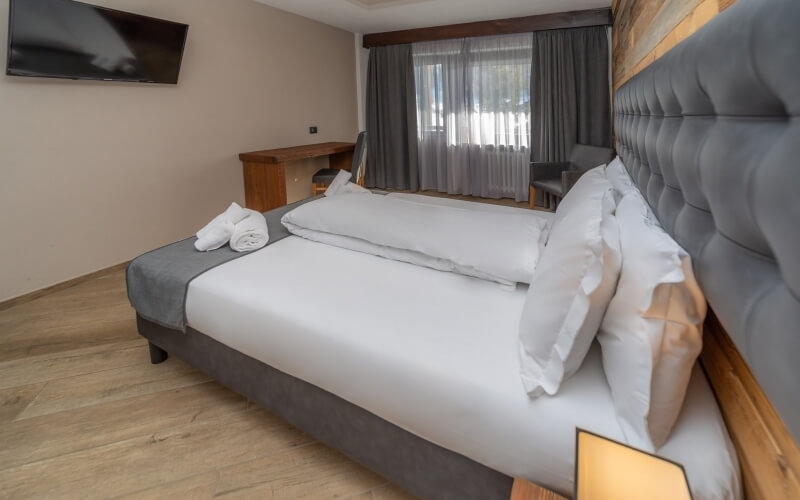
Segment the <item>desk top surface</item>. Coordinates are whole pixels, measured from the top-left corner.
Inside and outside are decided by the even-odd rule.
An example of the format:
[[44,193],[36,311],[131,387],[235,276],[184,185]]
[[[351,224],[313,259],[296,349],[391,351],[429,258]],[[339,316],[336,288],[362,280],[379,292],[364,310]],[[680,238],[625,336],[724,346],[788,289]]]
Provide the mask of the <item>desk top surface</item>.
[[287,161],[318,157],[338,153],[350,152],[354,150],[355,144],[347,142],[328,142],[322,143],[259,151],[239,154],[239,159],[244,162],[267,163],[281,163]]

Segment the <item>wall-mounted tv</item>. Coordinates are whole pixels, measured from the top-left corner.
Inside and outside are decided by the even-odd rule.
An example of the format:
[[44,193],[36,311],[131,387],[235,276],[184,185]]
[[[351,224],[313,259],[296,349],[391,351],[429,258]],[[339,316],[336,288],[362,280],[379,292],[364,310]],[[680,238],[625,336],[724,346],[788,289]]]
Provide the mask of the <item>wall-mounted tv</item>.
[[71,0],[10,0],[8,48],[6,71],[7,75],[176,84],[178,79],[188,25],[95,6]]

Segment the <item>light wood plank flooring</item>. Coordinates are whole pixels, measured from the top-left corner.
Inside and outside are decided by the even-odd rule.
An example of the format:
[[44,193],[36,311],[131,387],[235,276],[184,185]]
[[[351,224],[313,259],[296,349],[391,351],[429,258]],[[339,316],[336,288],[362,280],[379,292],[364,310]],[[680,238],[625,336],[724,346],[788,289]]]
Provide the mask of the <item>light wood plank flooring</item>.
[[126,298],[123,271],[117,271],[0,311],[0,498],[237,498],[395,500],[411,499],[410,495],[327,447],[173,357],[161,365],[150,365],[146,343],[136,332],[134,314]]

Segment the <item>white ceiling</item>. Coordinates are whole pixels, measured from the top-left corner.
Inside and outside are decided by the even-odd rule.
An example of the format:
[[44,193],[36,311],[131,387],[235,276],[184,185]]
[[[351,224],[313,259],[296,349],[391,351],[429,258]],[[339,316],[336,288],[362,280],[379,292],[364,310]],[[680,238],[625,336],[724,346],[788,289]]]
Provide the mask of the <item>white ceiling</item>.
[[609,7],[612,0],[255,0],[262,3],[350,31],[363,34],[460,23],[508,18],[569,11]]

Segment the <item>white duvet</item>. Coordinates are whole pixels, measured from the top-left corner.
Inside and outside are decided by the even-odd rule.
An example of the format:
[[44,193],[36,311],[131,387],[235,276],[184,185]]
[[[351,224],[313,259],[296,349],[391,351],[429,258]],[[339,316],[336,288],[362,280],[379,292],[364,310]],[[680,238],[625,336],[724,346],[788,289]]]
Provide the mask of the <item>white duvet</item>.
[[451,206],[418,203],[397,197],[369,194],[345,194],[320,199],[303,205],[283,216],[282,223],[293,234],[311,240],[335,246],[440,270],[453,272],[510,285],[517,283],[529,283],[547,237],[547,222],[526,209],[513,213],[468,210]]

